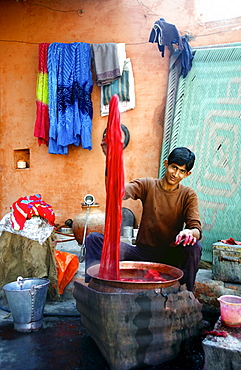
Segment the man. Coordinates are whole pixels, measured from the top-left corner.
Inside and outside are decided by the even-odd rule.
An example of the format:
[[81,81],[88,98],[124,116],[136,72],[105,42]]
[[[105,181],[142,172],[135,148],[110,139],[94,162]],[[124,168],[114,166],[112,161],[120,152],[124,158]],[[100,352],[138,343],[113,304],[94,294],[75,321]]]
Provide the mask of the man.
[[[120,260],[133,261],[145,261],[162,263],[171,265],[179,268],[184,272],[184,276],[180,281],[181,285],[185,283],[189,291],[193,291],[196,274],[198,270],[201,257],[202,247],[198,240],[201,239],[202,232],[198,207],[198,200],[195,191],[188,187],[182,185],[181,181],[185,178],[191,175],[191,170],[194,164],[195,156],[188,148],[182,147],[173,150],[164,163],[166,170],[165,174],[162,179],[146,178],[142,178],[134,180],[125,185],[125,194],[124,199],[132,198],[141,200],[143,208],[142,216],[135,246],[130,245],[126,243],[121,243],[120,250]],[[100,262],[103,239],[103,235],[98,233],[91,233],[86,240],[86,269],[92,265]],[[86,273],[86,283],[90,278]],[[102,147],[104,152],[106,151],[103,142]]]

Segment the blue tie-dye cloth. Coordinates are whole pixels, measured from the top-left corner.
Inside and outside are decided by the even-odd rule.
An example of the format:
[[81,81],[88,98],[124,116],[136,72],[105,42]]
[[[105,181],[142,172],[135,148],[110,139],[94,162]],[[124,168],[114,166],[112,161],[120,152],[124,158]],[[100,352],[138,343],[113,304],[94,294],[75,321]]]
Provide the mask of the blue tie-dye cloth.
[[92,150],[92,141],[91,137],[92,131],[92,117],[93,111],[92,107],[91,94],[93,86],[91,67],[91,49],[90,44],[84,43],[75,43],[69,44],[57,43],[53,43],[49,45],[48,54],[48,64],[49,78],[48,82],[49,94],[49,115],[50,119],[49,142],[48,152],[52,154],[68,154],[68,145],[73,144],[77,146],[81,145],[85,149]]

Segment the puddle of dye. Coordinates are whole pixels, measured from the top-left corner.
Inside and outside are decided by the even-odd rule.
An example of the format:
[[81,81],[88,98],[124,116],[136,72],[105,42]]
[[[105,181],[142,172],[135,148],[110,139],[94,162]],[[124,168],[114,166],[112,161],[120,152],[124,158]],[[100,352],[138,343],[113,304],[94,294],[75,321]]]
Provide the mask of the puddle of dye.
[[114,95],[111,99],[110,104],[108,120],[106,134],[105,138],[107,146],[106,163],[107,174],[106,191],[106,211],[105,226],[103,246],[98,277],[107,280],[119,280],[120,273],[119,269],[120,251],[120,231],[122,219],[122,201],[124,194],[124,179],[123,156],[123,145],[119,111],[118,104],[119,100],[118,95]]
[[[151,269],[149,270],[138,270],[138,277],[134,276],[135,277],[120,277],[120,281],[133,282],[165,282],[171,280],[171,276],[169,279],[164,278],[161,273],[155,270]],[[143,275],[143,277],[142,278],[139,274]],[[132,271],[135,272],[135,270]],[[167,276],[166,273],[165,275]]]

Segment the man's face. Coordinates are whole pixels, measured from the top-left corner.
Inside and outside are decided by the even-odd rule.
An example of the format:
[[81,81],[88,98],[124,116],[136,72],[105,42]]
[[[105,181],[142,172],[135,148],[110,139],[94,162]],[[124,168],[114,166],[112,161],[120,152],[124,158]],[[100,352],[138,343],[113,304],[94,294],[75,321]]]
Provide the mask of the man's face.
[[165,161],[166,172],[165,175],[167,183],[172,186],[176,186],[183,179],[187,177],[191,174],[191,172],[186,170],[186,165],[181,166],[174,163],[168,165],[168,163],[169,162]]

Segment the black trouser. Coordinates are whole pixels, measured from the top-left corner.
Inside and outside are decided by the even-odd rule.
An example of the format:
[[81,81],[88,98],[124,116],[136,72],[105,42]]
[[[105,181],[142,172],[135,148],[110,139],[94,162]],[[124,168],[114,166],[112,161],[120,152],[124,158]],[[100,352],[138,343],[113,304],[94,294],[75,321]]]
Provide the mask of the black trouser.
[[[180,268],[184,272],[184,276],[179,280],[180,284],[186,284],[188,290],[193,291],[196,276],[201,258],[202,248],[201,244],[197,241],[194,245],[184,246],[181,244],[172,248],[171,247],[165,248],[158,252],[158,257],[154,251],[146,250],[142,250],[141,248],[121,242],[120,247],[120,261],[141,261],[156,262],[166,264]],[[93,232],[87,236],[85,244],[86,246],[86,270],[92,265],[100,263],[104,235],[100,233]],[[85,282],[90,282],[90,276],[86,273],[85,276]]]

